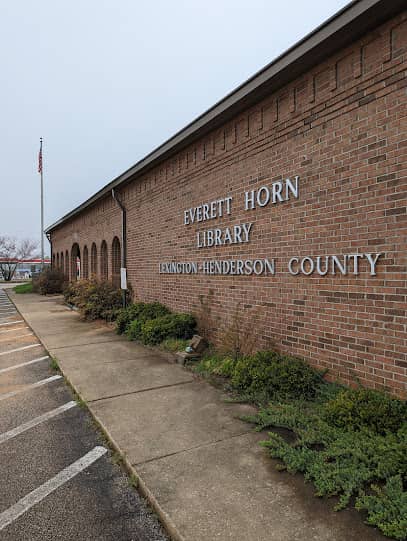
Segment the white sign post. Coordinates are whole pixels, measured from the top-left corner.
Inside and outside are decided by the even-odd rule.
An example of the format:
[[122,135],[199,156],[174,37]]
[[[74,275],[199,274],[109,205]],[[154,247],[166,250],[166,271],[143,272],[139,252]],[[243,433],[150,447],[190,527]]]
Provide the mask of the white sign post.
[[126,268],[122,268],[120,269],[121,285],[121,289],[123,290],[127,290],[127,270]]

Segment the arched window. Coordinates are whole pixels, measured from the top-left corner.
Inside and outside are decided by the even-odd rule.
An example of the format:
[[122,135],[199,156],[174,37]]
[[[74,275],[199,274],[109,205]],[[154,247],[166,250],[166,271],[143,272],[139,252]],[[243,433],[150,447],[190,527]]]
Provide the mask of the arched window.
[[120,277],[121,257],[121,253],[120,242],[118,237],[114,237],[112,244],[112,253],[111,257],[112,261],[112,265],[111,269],[112,275],[112,282],[115,286],[120,287]]
[[89,277],[89,266],[88,249],[86,245],[85,246],[83,250],[82,272],[82,276],[84,279],[88,279]]
[[69,269],[69,257],[68,250],[66,250],[65,255],[65,275],[67,280],[71,279],[70,278]]
[[62,251],[60,254],[60,263],[59,268],[64,274],[64,255]]
[[81,259],[79,246],[76,242],[72,247],[71,252],[71,279],[72,281],[77,280],[81,277]]
[[107,280],[108,278],[108,252],[107,245],[106,241],[103,240],[101,245],[100,258],[100,275],[102,280]]
[[93,243],[91,247],[91,262],[90,269],[91,275],[96,276],[97,274],[97,248],[95,243]]
[[55,268],[59,269],[60,262],[59,261],[59,252],[56,257],[54,253],[53,256],[53,267],[55,270]]

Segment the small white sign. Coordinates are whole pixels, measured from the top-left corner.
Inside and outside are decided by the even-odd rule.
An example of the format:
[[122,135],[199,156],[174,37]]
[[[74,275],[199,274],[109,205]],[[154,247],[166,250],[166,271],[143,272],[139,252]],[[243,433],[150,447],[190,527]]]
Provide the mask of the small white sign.
[[127,270],[126,268],[122,268],[120,269],[121,285],[121,289],[126,290],[127,290]]

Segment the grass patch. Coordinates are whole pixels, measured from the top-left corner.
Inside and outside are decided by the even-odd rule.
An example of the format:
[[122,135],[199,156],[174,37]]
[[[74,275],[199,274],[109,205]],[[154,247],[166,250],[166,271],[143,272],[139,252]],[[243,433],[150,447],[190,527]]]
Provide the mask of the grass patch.
[[21,284],[15,286],[13,289],[14,292],[18,294],[32,293],[33,291],[33,286],[32,282],[29,282]]
[[159,346],[159,348],[165,351],[172,352],[174,353],[180,351],[185,351],[185,348],[189,345],[190,341],[190,340],[179,339],[173,338],[166,338]]
[[385,535],[401,541],[407,539],[407,404],[384,393],[363,388],[351,389],[324,381],[321,374],[299,359],[281,355],[275,352],[263,352],[258,354],[237,359],[231,357],[212,355],[201,360],[195,367],[195,371],[203,375],[222,379],[227,388],[233,391],[236,399],[253,402],[260,406],[258,414],[244,419],[255,424],[258,431],[269,430],[267,439],[261,443],[268,451],[271,457],[280,461],[277,468],[292,473],[301,472],[306,480],[313,483],[316,497],[337,497],[336,511],[351,505],[364,512],[367,523],[378,527]]
[[111,460],[113,464],[118,465],[122,467],[124,466],[124,460],[122,456],[119,452],[115,451],[114,451],[111,456]]
[[61,372],[59,365],[56,358],[53,356],[51,356],[50,365],[51,369],[59,373]]
[[139,485],[139,481],[137,476],[133,473],[129,475],[128,483],[130,487],[137,489]]
[[88,410],[88,407],[86,401],[80,397],[77,393],[74,393],[74,399],[79,407],[82,409],[84,409]]

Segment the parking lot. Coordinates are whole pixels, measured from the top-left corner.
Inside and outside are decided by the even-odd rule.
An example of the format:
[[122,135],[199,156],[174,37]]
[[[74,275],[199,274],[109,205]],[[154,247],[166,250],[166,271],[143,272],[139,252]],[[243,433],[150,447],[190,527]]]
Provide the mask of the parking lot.
[[140,540],[159,541],[167,539],[155,517],[129,481],[93,424],[88,412],[77,403],[61,375],[51,367],[51,361],[41,344],[10,301],[4,291],[0,288],[0,476],[1,480],[0,503],[0,538],[5,541],[12,540]]

